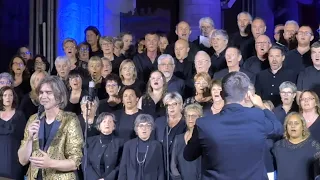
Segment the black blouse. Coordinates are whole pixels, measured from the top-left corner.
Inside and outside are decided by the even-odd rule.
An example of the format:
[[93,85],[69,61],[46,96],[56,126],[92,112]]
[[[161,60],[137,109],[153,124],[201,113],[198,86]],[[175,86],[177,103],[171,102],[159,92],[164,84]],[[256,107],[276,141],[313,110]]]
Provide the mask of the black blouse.
[[314,140],[310,137],[299,144],[293,144],[289,141],[285,139],[279,141],[275,143],[275,145],[273,149],[273,153],[276,159],[278,179],[281,180],[309,180],[314,179],[314,175],[313,166],[315,159],[319,158],[320,152],[320,144]]
[[[94,119],[94,120],[93,124],[89,125],[88,126],[87,133],[87,137],[95,136],[100,134],[100,132],[96,129],[95,125],[97,118],[96,116]],[[85,129],[86,123],[85,119],[84,119],[82,114],[81,114],[79,115],[78,116],[78,117],[80,124],[83,134],[85,133]]]
[[149,112],[147,113],[151,115],[155,118],[156,118],[167,115],[166,114],[166,110],[164,105],[161,99],[159,102],[155,103],[153,99],[149,96],[148,95],[144,95],[142,98],[142,110],[145,112]]

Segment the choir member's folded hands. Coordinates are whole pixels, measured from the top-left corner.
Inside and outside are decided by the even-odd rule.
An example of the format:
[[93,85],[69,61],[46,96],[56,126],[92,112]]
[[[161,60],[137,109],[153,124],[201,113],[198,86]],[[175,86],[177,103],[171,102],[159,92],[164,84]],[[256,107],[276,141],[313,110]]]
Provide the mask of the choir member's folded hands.
[[260,96],[255,94],[253,94],[249,91],[248,90],[248,95],[253,105],[257,107],[262,109],[266,109]]

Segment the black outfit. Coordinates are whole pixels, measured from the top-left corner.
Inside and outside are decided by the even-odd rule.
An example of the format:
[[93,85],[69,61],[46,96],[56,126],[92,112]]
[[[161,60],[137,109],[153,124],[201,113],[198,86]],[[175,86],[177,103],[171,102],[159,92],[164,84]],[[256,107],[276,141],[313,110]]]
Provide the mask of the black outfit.
[[124,56],[119,56],[118,58],[115,54],[114,56],[114,58],[111,62],[112,66],[112,73],[118,75],[119,77],[119,72],[120,66],[123,61],[124,60],[125,60]]
[[137,72],[137,78],[142,81],[146,84],[148,82],[151,72],[158,69],[158,62],[157,64],[158,55],[156,58],[153,63],[147,55],[147,52],[142,52],[144,53],[138,54],[135,57],[134,55],[133,61],[135,65]]
[[125,141],[125,142],[136,137],[136,134],[134,130],[134,122],[137,116],[143,112],[140,110],[134,114],[130,115],[126,114],[124,109],[122,109],[114,112],[114,114],[117,120],[116,125],[115,135],[120,138],[124,139]]
[[178,60],[175,57],[175,63],[174,76],[175,76],[183,80],[185,80],[192,79],[193,77],[194,66],[193,63],[189,61],[187,56],[182,62]]
[[161,143],[157,141],[153,140],[142,141],[138,137],[125,143],[121,160],[119,174],[119,180],[164,180],[165,178],[164,174],[163,155]]
[[192,43],[198,46],[199,50],[204,51],[210,56],[212,56],[214,53],[215,52],[213,48],[211,47],[209,47],[209,48],[200,43],[200,36],[198,36],[198,38],[196,40],[192,41]]
[[[190,50],[189,50],[187,58],[188,57],[189,57],[188,60],[191,60],[189,61],[194,62],[195,56],[200,49],[199,49],[198,45],[194,43],[189,41],[189,46]],[[175,43],[170,43],[172,44],[169,44],[166,48],[164,52],[164,54],[169,54],[173,57],[175,57],[175,51],[174,53]]]
[[182,153],[186,145],[185,139],[184,138],[184,134],[180,134],[175,137],[173,144],[172,153],[172,155],[170,167],[170,174],[172,179],[175,180],[200,180],[201,178],[201,157],[195,160],[190,162],[185,160]]
[[257,74],[262,71],[266,69],[269,69],[270,67],[270,65],[268,59],[262,60],[260,60],[257,56],[253,56],[251,57],[245,61],[244,65],[243,63],[243,68],[255,74]]
[[97,114],[99,114],[103,112],[107,112],[112,113],[118,110],[122,109],[123,105],[121,102],[119,104],[113,103],[108,102],[108,99],[104,99],[99,101],[99,106],[97,112]]
[[14,91],[15,91],[18,97],[19,102],[21,102],[22,99],[24,95],[30,92],[31,90],[30,81],[29,77],[28,79],[23,79],[22,83],[19,86],[15,87],[14,86]]
[[[100,134],[100,132],[96,129],[95,125],[97,118],[98,117],[95,117],[93,123],[94,124],[88,124],[87,135],[87,137],[95,136]],[[86,120],[84,118],[82,114],[81,114],[79,115],[78,116],[78,117],[80,124],[83,134],[85,133]]]
[[185,84],[184,80],[181,79],[173,75],[169,81],[168,80],[167,87],[167,92],[177,92],[183,97],[184,97],[185,91]]
[[273,109],[273,111],[276,116],[281,123],[284,124],[285,119],[286,115],[292,112],[299,112],[299,108],[297,104],[294,101],[291,107],[291,108],[287,114],[286,112],[283,108],[282,104],[281,104]]
[[[184,119],[182,118],[184,117],[181,118],[177,125],[172,128],[168,127],[167,124],[167,118],[166,116],[162,116],[162,117],[156,119],[155,122],[156,125],[154,133],[155,135],[155,139],[161,142],[163,147],[164,157],[163,161],[165,162],[165,166],[166,164],[166,160],[167,152],[166,154],[167,142],[168,139],[168,146],[169,144],[168,150],[169,148],[169,155],[168,153],[169,158],[169,162],[170,162],[172,150],[172,145],[173,141],[176,136],[177,135],[182,134],[186,132],[186,124]],[[167,126],[169,129],[168,128],[169,135],[168,133],[168,138],[167,140],[166,130]]]
[[107,135],[100,134],[100,135],[89,137],[87,141],[88,159],[88,165],[86,170],[87,174],[87,179],[91,179],[96,180],[102,178],[106,180],[118,180],[119,169],[121,158],[124,142],[122,139],[116,138],[113,134]]
[[146,94],[147,95],[142,96],[142,109],[144,112],[148,112],[148,114],[152,115],[155,119],[159,117],[167,115],[166,114],[166,109],[164,105],[162,100],[156,103],[154,101],[150,96]]
[[320,75],[320,70],[317,70],[314,66],[310,66],[306,68],[305,69],[305,70],[301,72],[300,73],[298,77],[297,83],[297,87],[298,91],[308,90],[312,90],[313,91],[319,96],[320,96],[320,81],[319,83]]
[[90,47],[89,58],[90,56],[90,58],[94,56],[102,57],[103,55],[103,51],[100,49],[96,50],[98,51],[93,52]]
[[[220,70],[220,71],[215,73],[213,78],[216,79],[222,80],[224,76],[225,76],[229,73],[229,69],[227,67],[226,69]],[[256,79],[255,73],[254,75],[252,72],[251,72],[245,69],[240,67],[240,70],[238,71],[245,73],[250,79],[253,84],[255,83]]]
[[18,109],[19,110],[22,112],[24,112],[26,119],[29,119],[31,115],[32,115],[36,113],[37,113],[38,109],[38,107],[39,103],[34,102],[36,101],[31,100],[30,95],[29,93],[25,95],[22,99]]
[[227,68],[227,65],[225,57],[225,53],[227,48],[225,48],[218,56],[215,52],[211,57],[211,65],[210,70],[214,75],[214,73],[226,68]]
[[298,144],[292,144],[289,140],[283,139],[275,143],[275,145],[273,149],[273,153],[276,159],[277,167],[278,169],[277,174],[279,180],[309,180],[314,179],[313,168],[313,164],[317,157],[318,158],[316,154],[319,154],[320,150],[320,144],[311,138],[310,137]]
[[3,177],[15,179],[23,179],[22,168],[18,160],[18,155],[17,153],[22,140],[24,135],[24,131],[26,124],[26,120],[24,114],[20,111],[16,110],[15,114],[14,114],[10,120],[6,121],[0,118],[0,160],[1,158],[0,165],[0,176]]
[[229,41],[229,45],[239,47],[242,55],[242,58],[245,60],[254,55],[255,49],[255,44],[254,37],[251,35],[247,35],[249,36],[244,37],[240,35],[240,32],[236,32],[231,36]]
[[260,96],[261,96],[262,100],[271,100],[275,107],[279,105],[281,102],[280,94],[279,91],[279,87],[283,82],[287,81],[291,81],[292,83],[296,83],[296,79],[297,79],[296,73],[290,70],[284,69],[282,66],[282,68],[278,70],[276,74],[273,74],[271,69],[268,69],[260,72],[256,77],[256,81],[255,85],[256,93]]
[[207,102],[200,102],[196,101],[195,96],[192,97],[189,98],[188,97],[185,101],[183,106],[185,107],[190,104],[196,103],[202,106],[203,111],[207,112],[208,111],[210,110],[211,114],[212,113],[211,111],[211,107],[213,103],[212,100],[211,100]]
[[[75,104],[74,104],[69,101],[68,101],[67,105],[64,110],[65,111],[73,112],[77,115],[80,115],[81,113],[81,107],[80,103],[83,97],[88,95],[88,92],[86,90],[82,90],[79,98],[79,102]],[[69,91],[68,94],[68,99],[70,99],[71,91]]]
[[286,54],[283,66],[287,69],[290,69],[295,72],[299,73],[299,72],[304,70],[306,67],[314,65],[313,64],[311,58],[311,50],[307,51],[305,54],[301,55],[298,51],[297,49],[293,49]]
[[123,89],[125,87],[130,87],[136,89],[134,90],[138,90],[141,92],[139,93],[144,93],[146,89],[146,84],[142,81],[138,79],[136,79],[134,83],[131,85],[128,86],[124,85],[121,81],[121,88]]
[[320,142],[320,115],[316,120],[309,128],[310,133],[312,138],[318,142]]

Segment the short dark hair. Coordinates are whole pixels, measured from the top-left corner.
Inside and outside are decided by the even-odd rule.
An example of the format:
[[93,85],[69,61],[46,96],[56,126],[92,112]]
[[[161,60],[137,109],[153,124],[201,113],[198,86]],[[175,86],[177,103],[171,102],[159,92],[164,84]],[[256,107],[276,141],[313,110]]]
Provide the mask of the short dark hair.
[[108,74],[105,79],[105,82],[110,81],[115,81],[118,85],[119,87],[121,84],[121,80],[119,76],[115,74],[111,73],[112,74]]
[[125,86],[121,89],[120,94],[121,99],[123,99],[123,95],[126,90],[130,90],[134,91],[136,96],[139,98],[141,97],[141,92],[134,87],[130,86]]
[[240,56],[241,54],[240,47],[239,46],[231,45],[233,46],[228,46],[226,49],[232,48],[237,50]]
[[250,79],[249,78],[245,73],[241,72],[232,72],[228,74],[222,79],[222,96],[224,100],[228,103],[238,103],[244,100],[246,94],[247,94],[249,87],[250,83]]
[[10,90],[12,91],[13,95],[13,99],[12,106],[10,107],[15,108],[17,107],[19,102],[18,101],[18,97],[15,91],[14,92],[14,88],[9,86],[5,86],[1,88],[0,91],[0,110],[2,111],[4,110],[3,101],[3,96],[5,92],[5,91]]
[[278,45],[273,45],[269,50],[269,51],[273,49],[278,50],[282,51],[281,52],[281,55],[284,56],[285,55],[285,51],[284,48]]
[[42,62],[46,65],[46,67],[45,71],[49,72],[48,71],[50,67],[50,64],[47,60],[45,56],[38,54],[34,56],[34,64],[37,57],[38,59],[38,57],[41,58]]

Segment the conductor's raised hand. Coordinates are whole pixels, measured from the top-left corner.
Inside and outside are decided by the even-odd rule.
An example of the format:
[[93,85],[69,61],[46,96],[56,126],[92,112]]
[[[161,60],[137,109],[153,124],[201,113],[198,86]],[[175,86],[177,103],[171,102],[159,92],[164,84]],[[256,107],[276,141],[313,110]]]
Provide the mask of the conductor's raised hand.
[[259,95],[253,94],[252,94],[249,90],[248,95],[253,105],[259,108],[264,109],[265,109],[265,107],[261,98]]

